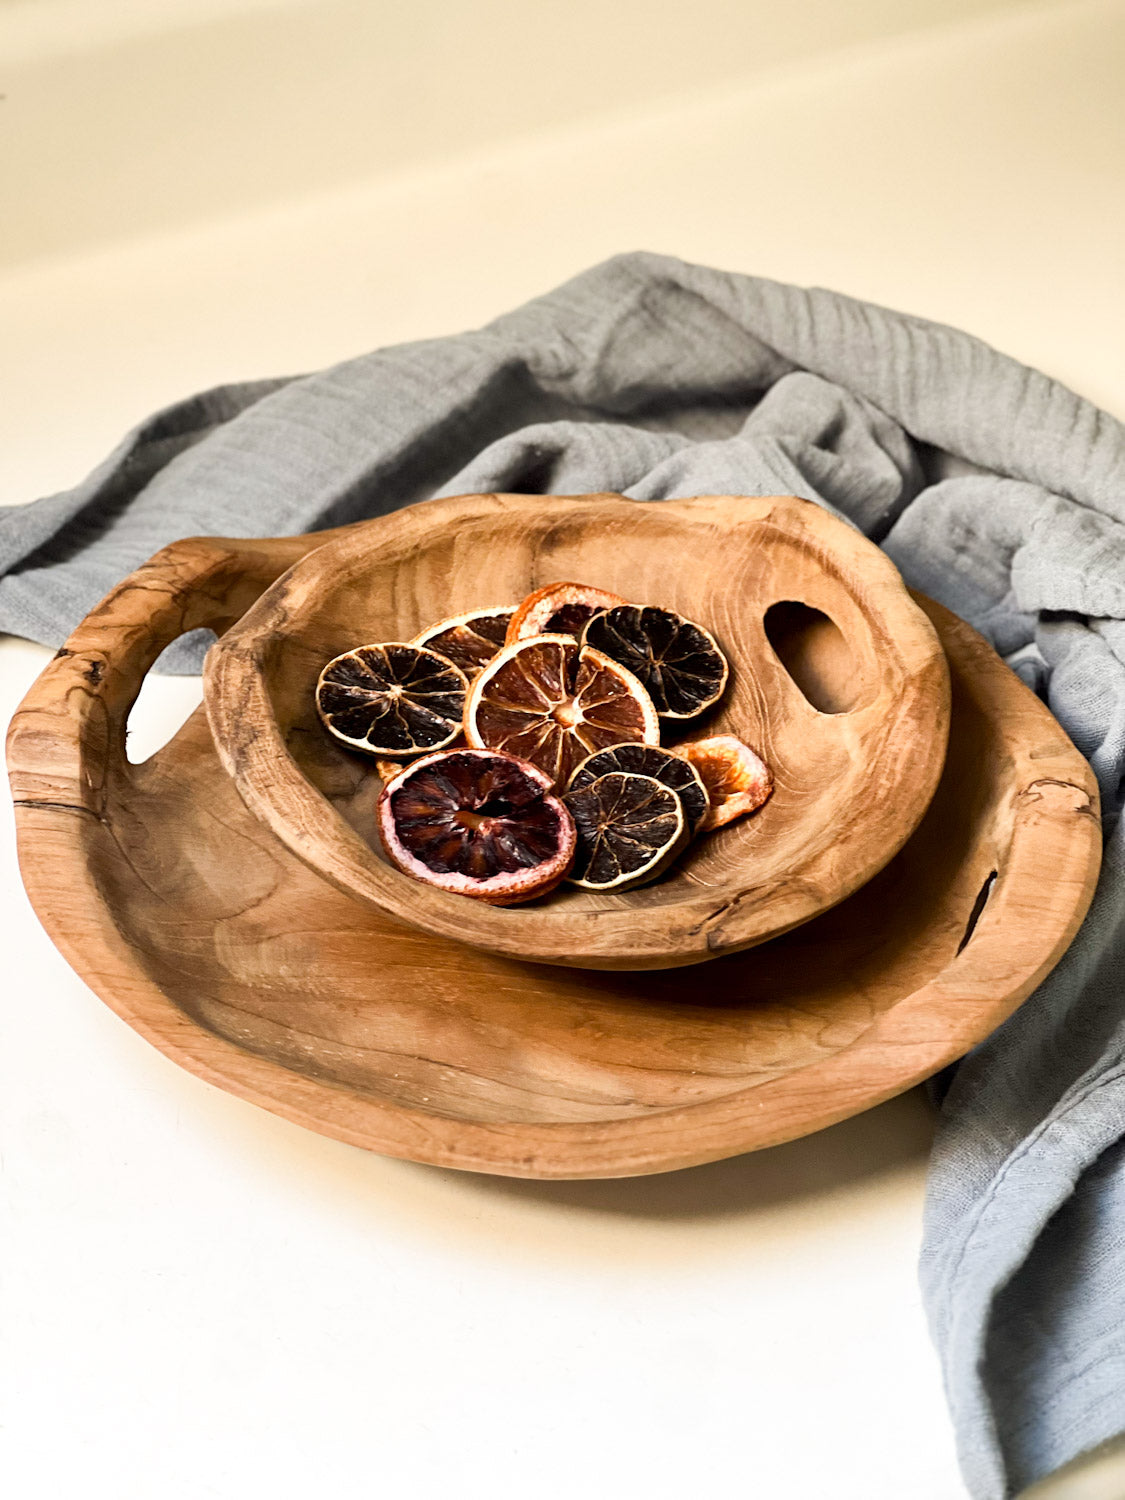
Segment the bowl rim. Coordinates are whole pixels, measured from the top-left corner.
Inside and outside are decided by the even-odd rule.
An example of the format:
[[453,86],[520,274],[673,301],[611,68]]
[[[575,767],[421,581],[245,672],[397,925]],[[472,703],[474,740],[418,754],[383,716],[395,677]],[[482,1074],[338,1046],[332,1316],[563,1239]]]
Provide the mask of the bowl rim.
[[[292,852],[339,889],[409,926],[510,957],[563,966],[620,969],[664,968],[698,963],[766,941],[820,914],[864,884],[896,854],[917,826],[936,789],[944,761],[950,718],[949,673],[941,643],[927,615],[916,605],[891,559],[852,525],[813,501],[791,496],[702,496],[649,503],[608,493],[568,496],[485,493],[432,499],[362,523],[303,557],[275,582],[209,651],[204,670],[204,701],[219,756],[248,808]],[[357,572],[373,550],[422,549],[435,530],[501,514],[515,517],[547,503],[612,515],[658,505],[662,518],[729,525],[732,502],[740,525],[759,521],[808,542],[840,577],[862,575],[869,618],[877,623],[877,645],[900,687],[870,770],[873,813],[888,806],[907,774],[912,792],[881,840],[871,838],[872,818],[852,821],[847,831],[765,888],[702,887],[675,902],[652,906],[621,906],[582,913],[580,935],[573,920],[559,921],[559,906],[497,908],[473,902],[470,927],[465,898],[427,888],[423,904],[417,883],[381,859],[310,780],[290,753],[275,716],[266,674],[275,653],[284,647],[286,626],[313,596],[324,597],[324,577]],[[850,717],[859,726],[889,716],[877,701],[860,707]],[[926,703],[924,728],[916,709]]]

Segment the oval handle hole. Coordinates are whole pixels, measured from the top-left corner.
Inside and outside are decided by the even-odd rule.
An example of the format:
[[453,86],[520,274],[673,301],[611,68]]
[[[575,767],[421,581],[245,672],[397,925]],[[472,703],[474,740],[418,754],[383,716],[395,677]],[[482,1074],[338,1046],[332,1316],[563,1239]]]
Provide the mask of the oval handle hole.
[[160,676],[150,673],[145,678],[127,721],[125,748],[127,760],[134,765],[144,764],[174,737],[202,702],[202,681],[200,677]]
[[857,707],[864,695],[864,687],[859,664],[842,631],[828,616],[818,609],[797,601],[778,601],[766,611],[763,623],[770,645],[791,678],[812,707],[825,714],[844,714]]

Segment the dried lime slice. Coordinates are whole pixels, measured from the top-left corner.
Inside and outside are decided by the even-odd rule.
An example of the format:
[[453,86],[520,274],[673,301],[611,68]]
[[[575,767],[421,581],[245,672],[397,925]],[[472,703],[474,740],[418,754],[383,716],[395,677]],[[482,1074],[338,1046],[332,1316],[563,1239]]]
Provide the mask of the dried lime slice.
[[689,840],[688,826],[680,796],[652,776],[612,771],[579,789],[566,793],[562,799],[574,820],[579,845],[570,879],[573,884],[592,892],[621,892],[656,880],[668,867]]
[[726,687],[729,674],[728,661],[708,631],[672,611],[651,606],[619,605],[594,615],[583,629],[582,642],[599,650],[628,669],[645,686],[660,718],[683,720],[696,717],[717,703]]
[[680,755],[656,746],[636,743],[624,743],[596,752],[581,763],[572,776],[568,790],[573,791],[582,789],[601,776],[617,771],[651,776],[678,794],[681,800],[690,835],[695,836],[709,809],[709,797],[701,777],[694,765]]
[[416,636],[413,643],[437,651],[463,670],[470,679],[502,648],[509,623],[515,611],[515,605],[474,610],[442,620]]
[[400,758],[445,748],[459,737],[468,682],[463,671],[438,652],[409,643],[392,642],[364,645],[334,658],[322,671],[316,687],[316,709],[329,732],[346,746],[378,756]]

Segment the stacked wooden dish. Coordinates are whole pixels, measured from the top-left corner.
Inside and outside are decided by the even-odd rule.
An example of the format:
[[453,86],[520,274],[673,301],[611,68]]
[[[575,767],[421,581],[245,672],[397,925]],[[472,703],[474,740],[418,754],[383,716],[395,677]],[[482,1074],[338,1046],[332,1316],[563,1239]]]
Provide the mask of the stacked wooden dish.
[[[312,1128],[371,1149],[444,1165],[530,1177],[620,1176],[684,1166],[787,1140],[857,1112],[936,1072],[997,1026],[1061,957],[1089,905],[1101,857],[1096,787],[1088,766],[1044,707],[972,630],[936,605],[911,599],[886,557],[847,525],[805,501],[722,497],[644,505],[614,497],[475,496],[428,503],[336,533],[258,542],[197,540],[173,544],[118,587],[86,620],[31,690],[11,726],[9,758],[24,879],[41,920],[74,967],[135,1029],[196,1074]],[[409,639],[431,619],[569,576],[706,621],[731,655],[735,685],[707,733],[740,732],[770,758],[778,788],[763,813],[700,846],[666,882],[612,897],[579,892],[536,906],[500,910],[420,887],[379,857],[372,815],[379,777],[322,732],[311,699],[317,673],[329,657],[365,639]],[[124,753],[126,719],[148,669],[171,639],[202,625],[227,634],[209,661],[207,706],[147,763],[131,766]]]

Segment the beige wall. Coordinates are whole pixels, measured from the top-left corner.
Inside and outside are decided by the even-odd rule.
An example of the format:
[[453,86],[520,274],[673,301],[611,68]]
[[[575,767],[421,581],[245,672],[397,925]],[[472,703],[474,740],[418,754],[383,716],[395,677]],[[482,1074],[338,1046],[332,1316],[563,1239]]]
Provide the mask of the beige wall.
[[602,118],[777,70],[805,56],[1020,4],[1020,0],[648,0],[279,0],[0,0],[0,84],[4,145],[0,184],[0,264],[79,251],[90,244],[211,217],[358,179],[396,172],[587,117]]

